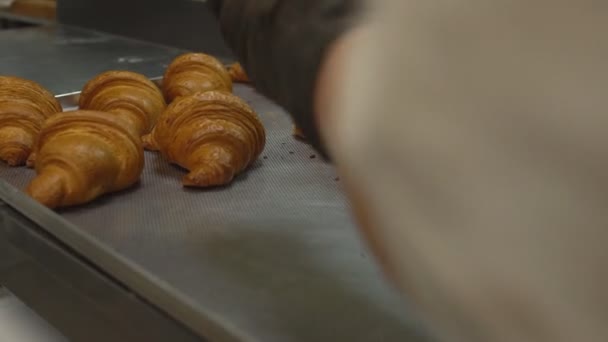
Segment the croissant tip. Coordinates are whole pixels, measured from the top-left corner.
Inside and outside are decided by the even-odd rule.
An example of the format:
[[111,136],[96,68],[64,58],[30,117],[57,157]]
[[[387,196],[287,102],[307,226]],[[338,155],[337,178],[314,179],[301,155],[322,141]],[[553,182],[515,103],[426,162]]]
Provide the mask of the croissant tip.
[[61,174],[59,174],[52,172],[44,172],[40,174],[31,182],[26,190],[26,193],[35,200],[45,206],[51,209],[55,209],[61,206],[65,194],[64,179]]
[[225,186],[231,183],[235,175],[232,169],[216,164],[211,163],[196,169],[183,177],[182,181],[183,187],[197,187],[201,188]]
[[34,168],[36,159],[36,155],[35,153],[31,153],[29,157],[27,158],[26,165],[29,168]]
[[159,149],[154,138],[152,134],[147,134],[149,135],[145,135],[142,137],[142,141],[144,149],[150,151],[158,151]]
[[22,166],[26,164],[26,161],[29,155],[29,152],[22,148],[9,146],[2,149],[0,149],[0,160],[4,160],[9,166],[14,167]]
[[190,173],[182,178],[182,184],[183,186],[188,188],[188,187],[192,188],[197,187],[205,187],[205,186],[201,180],[196,177],[197,176],[192,173]]

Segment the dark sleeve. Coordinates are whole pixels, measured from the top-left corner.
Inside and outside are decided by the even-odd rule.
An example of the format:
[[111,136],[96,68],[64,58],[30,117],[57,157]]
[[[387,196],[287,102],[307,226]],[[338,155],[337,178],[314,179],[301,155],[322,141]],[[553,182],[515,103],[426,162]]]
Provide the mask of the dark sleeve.
[[314,121],[313,108],[313,98],[319,69],[329,46],[341,35],[353,25],[361,9],[362,0],[224,0],[211,2],[211,6],[219,18],[225,39],[243,65],[255,87],[262,93],[282,106],[292,115],[296,123],[304,132],[313,145],[323,153],[323,145]]

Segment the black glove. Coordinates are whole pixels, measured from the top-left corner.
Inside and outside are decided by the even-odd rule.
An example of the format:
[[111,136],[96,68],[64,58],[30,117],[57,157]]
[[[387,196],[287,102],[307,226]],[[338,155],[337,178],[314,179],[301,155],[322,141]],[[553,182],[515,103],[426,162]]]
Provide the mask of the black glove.
[[255,87],[261,92],[289,111],[312,144],[323,153],[324,149],[314,121],[313,106],[313,98],[319,69],[329,46],[340,36],[353,25],[360,10],[361,0],[214,0],[208,1],[212,9],[219,17],[222,31],[227,42],[239,59]]

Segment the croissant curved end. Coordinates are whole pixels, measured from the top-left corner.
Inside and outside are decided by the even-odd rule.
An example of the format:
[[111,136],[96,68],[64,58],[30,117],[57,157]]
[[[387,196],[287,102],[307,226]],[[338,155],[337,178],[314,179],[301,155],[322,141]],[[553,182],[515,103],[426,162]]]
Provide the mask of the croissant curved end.
[[26,162],[26,166],[29,168],[34,168],[35,166],[36,159],[37,155],[36,152],[32,152]]
[[240,63],[234,63],[227,68],[227,70],[233,82],[240,83],[248,83],[251,81],[250,80],[247,74],[243,68]]
[[235,172],[232,168],[216,163],[207,163],[202,165],[201,165],[194,169],[187,175],[183,177],[182,182],[183,186],[188,187],[209,187],[222,186],[231,183],[235,176]]
[[159,151],[160,149],[156,140],[154,136],[154,130],[153,132],[142,137],[142,141],[144,149],[150,151]]
[[51,209],[54,209],[60,207],[66,194],[66,180],[63,172],[56,172],[53,170],[45,170],[32,180],[26,191],[28,195],[40,203]]
[[8,144],[0,147],[0,160],[4,160],[9,166],[14,167],[21,166],[25,165],[27,159],[30,153],[30,149],[23,146],[18,145],[14,144]]

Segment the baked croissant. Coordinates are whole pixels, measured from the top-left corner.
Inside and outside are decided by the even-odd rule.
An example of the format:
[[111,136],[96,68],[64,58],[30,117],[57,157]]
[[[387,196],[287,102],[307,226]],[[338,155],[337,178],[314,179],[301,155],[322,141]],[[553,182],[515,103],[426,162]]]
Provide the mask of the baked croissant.
[[108,71],[97,76],[88,82],[83,89],[79,101],[80,109],[108,112],[122,116],[142,135],[149,133],[156,123],[157,119],[167,106],[160,89],[144,75],[127,71]]
[[35,164],[37,175],[27,188],[27,193],[33,198],[50,208],[68,207],[88,203],[105,194],[125,189],[138,182],[144,166],[144,156],[140,135],[130,127],[125,119],[108,113],[80,110],[53,116],[45,124],[35,147],[36,157]]
[[165,73],[163,80],[163,89],[166,101],[170,103],[179,97],[192,95],[199,92],[212,91],[219,91],[232,92],[232,81],[230,76],[222,63],[214,57],[200,53],[188,53],[178,57],[170,64]]
[[62,111],[62,107],[52,94],[37,83],[16,77],[0,76],[0,159],[12,166],[19,166],[24,165],[29,155],[42,126],[45,120],[52,115]]
[[232,182],[235,176],[241,173],[257,159],[265,147],[266,137],[264,127],[252,109],[244,102],[232,94],[221,92],[206,92],[180,98],[171,104],[163,114],[152,134],[144,138],[144,147],[151,150],[159,150],[167,160],[190,171],[183,179],[183,185],[191,187],[206,187],[226,185]]
[[228,72],[233,82],[244,83],[249,83],[250,81],[248,76],[244,69],[240,63],[234,63],[228,67]]

